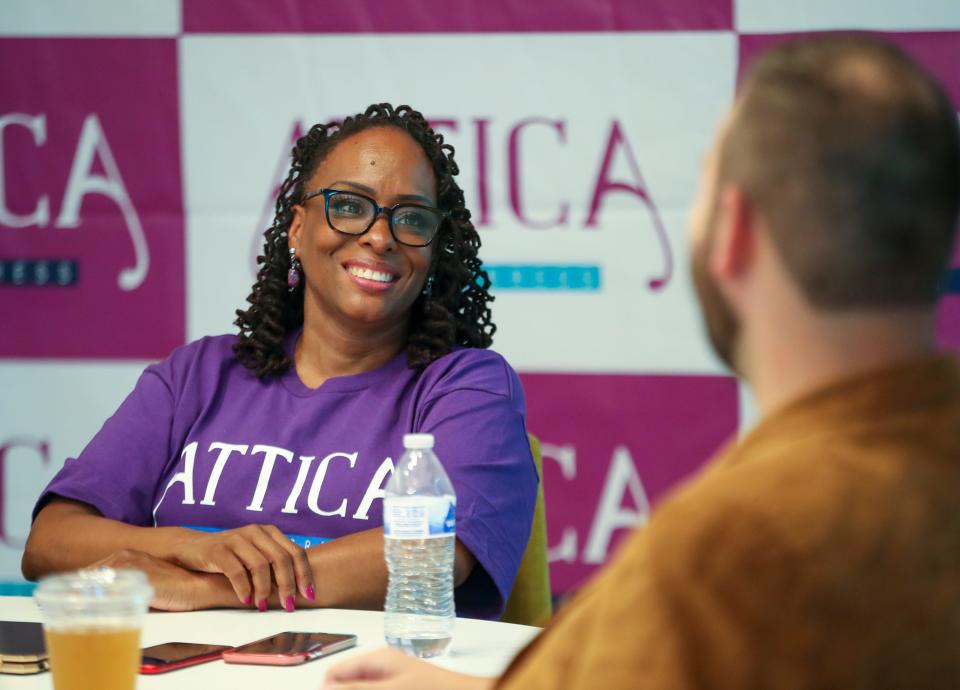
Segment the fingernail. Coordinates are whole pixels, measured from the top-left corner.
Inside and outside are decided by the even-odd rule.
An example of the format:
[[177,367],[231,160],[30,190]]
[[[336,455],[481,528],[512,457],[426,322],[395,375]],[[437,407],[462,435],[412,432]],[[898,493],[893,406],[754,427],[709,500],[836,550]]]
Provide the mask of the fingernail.
[[243,600],[243,605],[252,605],[252,597],[253,596],[249,595]]
[[260,612],[265,612],[267,608],[267,601],[266,599],[262,599],[257,603],[257,607]]
[[283,605],[285,610],[292,613],[295,609],[294,602],[294,598],[291,596],[289,596],[284,599]]
[[315,591],[312,584],[306,587],[305,593],[308,600],[313,601],[315,600]]

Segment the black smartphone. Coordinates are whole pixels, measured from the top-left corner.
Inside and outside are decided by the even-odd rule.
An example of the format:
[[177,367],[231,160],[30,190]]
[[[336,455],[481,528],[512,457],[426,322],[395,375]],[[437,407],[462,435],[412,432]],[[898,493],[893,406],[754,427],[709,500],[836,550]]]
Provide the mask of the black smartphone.
[[162,673],[219,659],[224,651],[230,650],[231,646],[178,642],[169,642],[142,649],[141,673],[148,674]]
[[265,664],[270,665],[295,665],[353,647],[357,642],[357,635],[345,634],[298,632],[284,632],[257,641],[242,645],[223,654],[223,661],[230,663]]
[[46,669],[48,665],[47,653],[45,647],[42,625],[36,622],[0,621],[0,673],[20,675],[38,673]]

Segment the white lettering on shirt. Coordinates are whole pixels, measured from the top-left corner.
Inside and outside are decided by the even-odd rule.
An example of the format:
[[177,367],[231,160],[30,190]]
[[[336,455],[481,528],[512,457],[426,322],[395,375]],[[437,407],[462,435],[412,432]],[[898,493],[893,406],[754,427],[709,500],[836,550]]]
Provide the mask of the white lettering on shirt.
[[321,461],[313,480],[310,491],[308,495],[308,507],[315,513],[322,516],[335,516],[346,517],[347,499],[344,498],[337,509],[333,511],[326,511],[320,508],[318,504],[319,494],[323,484],[329,464],[334,458],[343,458],[349,461],[351,469],[355,467],[358,455],[357,451],[351,454],[340,452],[336,452],[328,455]]
[[236,451],[242,454],[246,454],[248,450],[248,445],[230,444],[219,442],[214,442],[210,444],[208,451],[219,449],[220,453],[215,463],[209,479],[203,499],[199,505],[215,505],[215,494],[224,466],[232,453]]
[[[235,454],[248,457],[261,454],[259,473],[250,501],[244,510],[264,513],[264,504],[268,491],[278,495],[270,501],[272,511],[282,489],[275,484],[288,482],[289,471],[273,473],[279,457],[292,466],[299,459],[296,478],[282,507],[276,514],[297,515],[305,491],[307,508],[318,516],[347,518],[368,521],[374,501],[384,497],[384,489],[394,470],[394,462],[389,456],[379,464],[369,481],[354,513],[348,514],[352,492],[347,492],[347,486],[359,488],[357,481],[341,474],[327,482],[327,474],[336,460],[346,460],[348,474],[357,469],[359,452],[332,452],[315,463],[319,456],[298,454],[293,450],[273,445],[231,443],[217,440],[210,442],[206,453],[199,449],[199,441],[191,442],[182,448],[178,472],[171,477],[153,511],[155,525],[157,513],[169,490],[176,484],[183,484],[182,505],[212,507],[216,509],[235,500],[232,492],[239,475],[246,483],[257,465],[245,461],[229,462]],[[197,461],[204,470],[211,468],[205,487],[198,486],[197,491],[203,490],[202,501],[195,501],[194,474]],[[224,480],[227,487],[218,498],[218,488]],[[361,468],[363,476],[368,471],[366,462]],[[312,475],[309,490],[305,490]],[[333,503],[339,495],[339,503]]]
[[284,458],[289,464],[293,459],[293,453],[287,449],[266,445],[258,445],[253,446],[252,454],[263,453],[264,457],[256,488],[250,504],[246,506],[246,510],[259,512],[263,511],[262,503],[269,483],[275,461],[278,456]]
[[371,480],[356,512],[352,517],[355,519],[368,520],[369,518],[368,513],[372,503],[376,499],[383,499],[384,495],[384,485],[392,475],[394,469],[393,460],[388,456],[381,464]]
[[297,514],[296,504],[302,491],[310,467],[316,456],[300,456],[301,463],[294,486],[290,493],[286,503],[281,512],[291,514]]
[[156,514],[167,493],[172,486],[177,483],[182,483],[184,486],[184,498],[181,504],[188,505],[194,505],[193,488],[193,470],[196,452],[198,446],[198,442],[193,442],[185,446],[181,454],[181,459],[184,464],[184,470],[173,475],[165,488],[163,493],[160,499],[152,511],[155,526],[156,524]]

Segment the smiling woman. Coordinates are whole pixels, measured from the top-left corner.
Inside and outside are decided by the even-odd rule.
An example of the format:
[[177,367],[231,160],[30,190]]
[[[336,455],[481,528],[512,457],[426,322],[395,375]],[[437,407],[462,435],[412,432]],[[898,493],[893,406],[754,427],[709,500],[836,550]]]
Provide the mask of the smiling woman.
[[[315,203],[307,193],[294,208],[287,239],[292,256],[301,260],[305,277],[305,322],[313,321],[325,331],[335,323],[352,330],[368,327],[372,338],[401,343],[410,325],[412,305],[422,294],[435,254],[432,242],[443,215],[433,210],[437,186],[433,169],[421,147],[405,132],[395,128],[376,127],[361,131],[332,149],[307,184],[312,188],[322,190],[325,204]],[[412,216],[417,212],[431,223],[424,226],[421,236],[410,230]],[[384,212],[380,202],[394,205]],[[427,206],[403,206],[414,201]],[[417,246],[410,244],[411,235]]]
[[154,607],[176,609],[230,606],[295,608],[299,606],[382,607],[386,584],[382,529],[382,496],[405,432],[432,433],[457,493],[456,597],[459,614],[495,618],[502,612],[529,536],[538,480],[526,437],[524,398],[516,372],[489,347],[493,334],[487,278],[477,254],[480,242],[457,182],[453,151],[414,109],[380,104],[342,122],[316,125],[293,147],[291,171],[282,186],[247,309],[236,312],[240,335],[208,337],[187,345],[145,371],[133,392],[77,459],[68,461],[39,499],[22,566],[27,577],[99,563],[146,569],[157,592]]

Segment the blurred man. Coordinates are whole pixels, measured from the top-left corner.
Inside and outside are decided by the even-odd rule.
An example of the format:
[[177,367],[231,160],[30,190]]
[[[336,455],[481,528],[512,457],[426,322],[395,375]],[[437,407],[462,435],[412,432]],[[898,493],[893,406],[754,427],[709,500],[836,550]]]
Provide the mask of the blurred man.
[[325,688],[405,688],[614,689],[627,688],[960,688],[960,368],[952,358],[935,353],[934,319],[939,279],[948,265],[960,201],[960,143],[955,112],[937,84],[897,49],[865,36],[801,40],[775,49],[752,66],[708,160],[692,225],[693,273],[711,341],[724,362],[751,384],[762,414],[758,427],[662,504],[644,531],[636,533],[602,574],[582,591],[496,681],[459,676],[389,652],[350,661],[330,672]]

